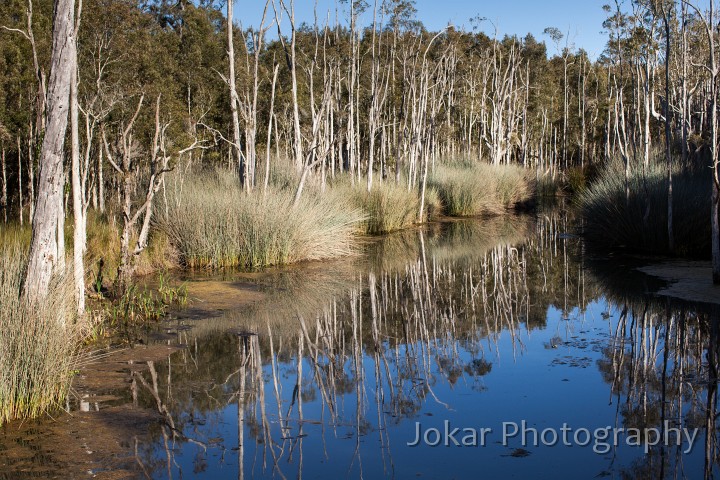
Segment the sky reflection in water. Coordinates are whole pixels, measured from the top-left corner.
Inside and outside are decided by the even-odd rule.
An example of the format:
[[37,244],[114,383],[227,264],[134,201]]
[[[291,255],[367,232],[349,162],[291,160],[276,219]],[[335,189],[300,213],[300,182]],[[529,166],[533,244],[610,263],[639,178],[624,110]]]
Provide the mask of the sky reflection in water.
[[[250,478],[255,477],[304,478],[588,478],[699,478],[718,472],[717,463],[706,463],[706,448],[715,449],[716,435],[706,444],[706,424],[714,425],[716,382],[709,382],[717,365],[717,311],[680,304],[642,294],[653,282],[604,261],[592,262],[580,255],[580,241],[560,235],[570,228],[562,217],[551,215],[534,222],[523,219],[462,222],[394,235],[369,247],[366,257],[314,267],[282,269],[258,278],[256,287],[266,295],[256,304],[202,320],[180,320],[175,341],[190,346],[144,372],[135,373],[138,403],[161,410],[165,421],[152,432],[154,442],[139,445],[137,459],[149,476],[160,478]],[[628,446],[621,434],[620,445],[603,454],[573,443],[576,429],[660,427],[667,420],[669,426],[700,428],[691,454],[681,454],[688,446]],[[453,428],[487,429],[484,446],[412,446],[417,428],[444,431],[445,421]],[[562,435],[555,446],[524,444],[520,435],[503,442],[503,422],[522,423],[537,430],[569,428],[570,446],[563,446]]]

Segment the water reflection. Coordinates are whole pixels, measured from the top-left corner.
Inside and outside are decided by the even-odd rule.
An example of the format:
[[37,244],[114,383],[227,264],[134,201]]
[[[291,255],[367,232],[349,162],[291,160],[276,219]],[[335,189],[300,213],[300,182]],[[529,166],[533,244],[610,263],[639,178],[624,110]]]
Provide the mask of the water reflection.
[[[648,285],[632,282],[636,290],[612,287],[623,283],[608,280],[607,261],[590,262],[564,216],[551,213],[532,223],[526,219],[499,219],[483,222],[458,222],[392,236],[368,247],[367,257],[306,268],[280,270],[256,280],[264,298],[255,304],[201,320],[183,318],[172,325],[173,342],[189,347],[144,370],[133,370],[131,388],[133,404],[154,408],[162,418],[150,442],[134,441],[135,462],[147,477],[174,478],[204,474],[210,477],[404,477],[419,475],[441,478],[482,474],[494,479],[510,476],[541,478],[592,476],[618,478],[711,478],[718,473],[717,428],[718,309],[678,304],[643,294]],[[684,455],[687,445],[649,445],[646,437],[638,447],[621,444],[600,455],[589,447],[525,445],[517,438],[502,442],[502,423],[524,420],[537,428],[557,428],[566,423],[578,428],[699,428],[703,443]],[[456,426],[492,428],[488,443],[477,447],[408,447],[419,421],[425,427],[442,428],[446,420]]]

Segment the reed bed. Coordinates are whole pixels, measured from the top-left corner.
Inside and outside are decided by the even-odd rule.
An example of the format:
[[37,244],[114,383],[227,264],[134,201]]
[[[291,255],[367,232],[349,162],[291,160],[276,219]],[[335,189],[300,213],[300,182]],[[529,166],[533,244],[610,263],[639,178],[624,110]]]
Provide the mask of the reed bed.
[[429,186],[435,189],[447,215],[459,217],[485,215],[499,215],[521,203],[531,199],[532,191],[526,170],[518,166],[510,165],[494,166],[481,163],[463,164],[437,166],[428,180]]
[[584,236],[593,245],[605,248],[623,248],[644,253],[671,254],[694,257],[710,257],[710,214],[711,178],[707,172],[687,170],[673,167],[673,226],[675,250],[670,252],[667,222],[667,171],[664,165],[652,163],[649,167],[635,166],[628,180],[630,195],[626,197],[625,176],[621,166],[614,164],[606,168],[589,188],[578,197],[578,205],[584,219]]
[[194,180],[169,193],[167,209],[160,209],[157,225],[178,252],[182,263],[192,268],[219,267],[257,268],[272,265],[287,264],[305,260],[329,259],[351,254],[357,250],[357,234],[364,219],[363,212],[356,208],[351,199],[343,199],[336,195],[322,196],[310,190],[301,199],[299,205],[293,205],[293,191],[271,189],[265,196],[260,191],[247,196],[233,178],[215,175]]
[[72,289],[72,282],[63,277],[56,280],[51,287],[48,297],[39,305],[28,302],[21,293],[26,265],[26,255],[20,244],[4,245],[0,251],[0,358],[0,424],[15,419],[37,417],[62,405],[69,392],[73,369],[77,366],[79,341],[81,334],[80,327],[75,322],[75,304]]

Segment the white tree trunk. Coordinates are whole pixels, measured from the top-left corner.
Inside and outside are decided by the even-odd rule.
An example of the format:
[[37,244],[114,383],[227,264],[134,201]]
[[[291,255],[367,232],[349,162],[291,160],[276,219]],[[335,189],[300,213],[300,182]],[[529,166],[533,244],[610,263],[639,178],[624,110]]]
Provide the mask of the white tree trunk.
[[84,256],[86,247],[85,216],[84,202],[85,194],[81,177],[80,161],[79,123],[78,100],[78,78],[77,65],[73,68],[70,95],[71,139],[71,173],[74,229],[73,234],[73,271],[76,302],[78,315],[83,316],[85,309],[85,279]]
[[227,0],[227,46],[229,66],[229,75],[227,79],[230,92],[232,123],[233,121],[233,142],[232,149],[241,179],[244,183],[245,180],[243,158],[240,142],[240,129],[238,113],[238,109],[239,99],[236,87],[235,72],[235,61],[233,31],[233,0]]
[[64,178],[63,163],[63,151],[68,120],[70,89],[72,73],[75,63],[73,56],[75,52],[74,18],[75,0],[55,0],[52,51],[47,103],[47,124],[40,157],[37,201],[33,221],[33,230],[24,289],[26,294],[31,301],[40,301],[46,297],[53,274],[58,263],[58,218],[63,215],[62,208]]

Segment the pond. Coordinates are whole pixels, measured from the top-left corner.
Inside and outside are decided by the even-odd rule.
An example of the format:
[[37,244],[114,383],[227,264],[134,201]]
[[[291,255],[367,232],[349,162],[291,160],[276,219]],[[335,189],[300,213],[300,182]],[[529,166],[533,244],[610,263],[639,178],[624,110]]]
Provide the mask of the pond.
[[143,338],[144,343],[172,347],[154,360],[134,361],[123,373],[125,384],[109,393],[79,386],[70,408],[80,417],[116,407],[156,413],[143,435],[118,429],[126,471],[143,478],[698,478],[718,475],[717,430],[718,308],[655,295],[663,283],[634,269],[643,260],[589,255],[566,216],[550,212],[534,218],[517,217],[445,222],[368,241],[356,258],[273,269],[252,274],[219,274],[184,278],[194,299],[191,307]]

